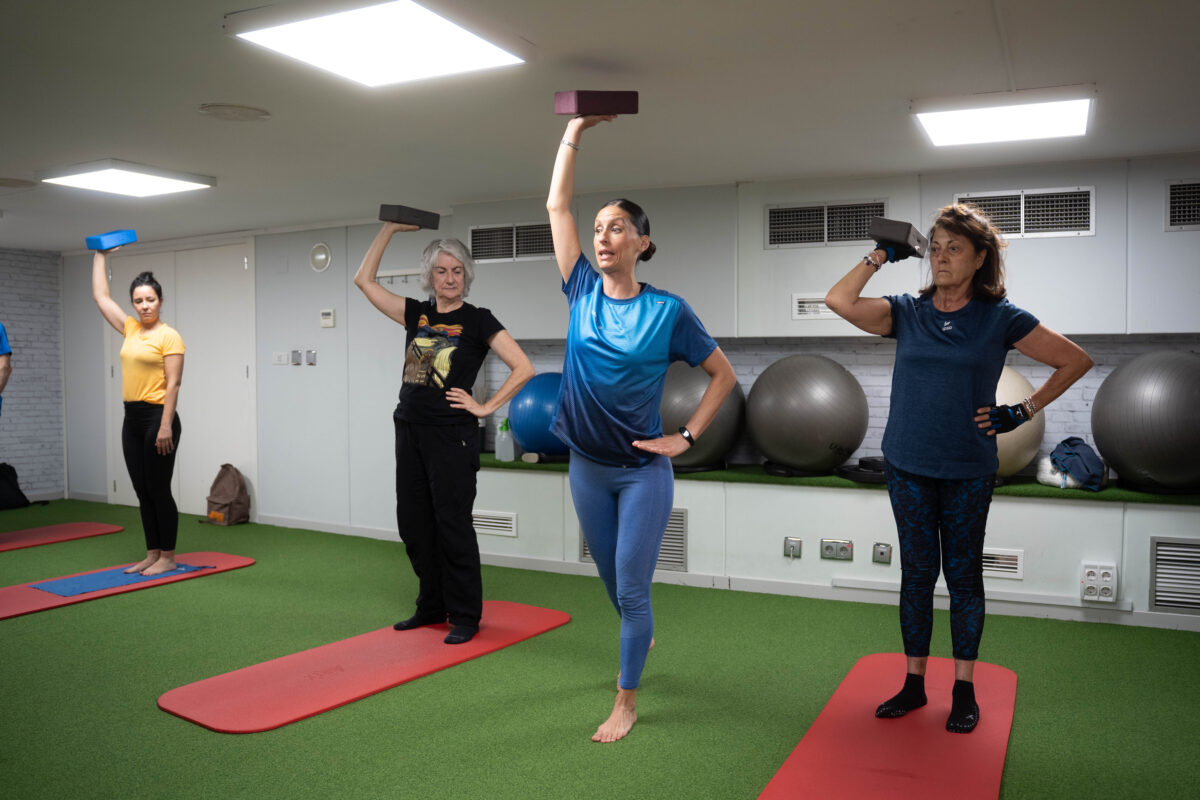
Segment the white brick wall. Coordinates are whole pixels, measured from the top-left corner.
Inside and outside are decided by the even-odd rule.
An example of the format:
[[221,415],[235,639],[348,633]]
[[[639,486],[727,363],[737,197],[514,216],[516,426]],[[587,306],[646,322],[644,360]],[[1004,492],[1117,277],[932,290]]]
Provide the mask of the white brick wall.
[[3,395],[3,407],[0,413],[0,460],[15,466],[23,492],[32,499],[64,497],[64,445],[61,295],[60,287],[61,261],[58,253],[27,251],[0,250],[0,320],[5,326],[12,350],[13,371]]
[[[861,383],[869,403],[868,429],[861,448],[852,456],[851,464],[859,457],[879,454],[887,417],[895,342],[878,337],[851,338],[759,339],[754,338],[724,339],[720,344],[734,368],[742,388],[748,396],[754,381],[767,367],[783,357],[796,354],[824,355],[846,367]],[[1063,438],[1079,436],[1095,446],[1090,423],[1092,399],[1103,380],[1119,364],[1139,354],[1156,350],[1177,350],[1200,353],[1200,334],[1120,336],[1114,335],[1071,337],[1095,360],[1095,367],[1046,410],[1046,433],[1038,456],[1047,455]],[[564,345],[563,341],[521,341],[538,372],[561,371]],[[1053,370],[1014,351],[1006,362],[1037,387]],[[763,459],[748,437],[744,436],[729,456],[734,463],[758,463]],[[491,355],[484,366],[488,393],[494,391],[507,375],[507,368]],[[501,409],[488,423],[488,440],[490,448],[496,424],[506,416],[508,409]]]

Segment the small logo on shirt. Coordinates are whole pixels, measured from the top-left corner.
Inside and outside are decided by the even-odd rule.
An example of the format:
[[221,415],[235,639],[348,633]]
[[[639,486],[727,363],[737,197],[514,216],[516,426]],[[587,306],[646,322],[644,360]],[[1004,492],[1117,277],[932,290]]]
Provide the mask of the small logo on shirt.
[[949,320],[944,320],[942,324],[942,331],[944,332],[952,330],[953,328],[952,322]]

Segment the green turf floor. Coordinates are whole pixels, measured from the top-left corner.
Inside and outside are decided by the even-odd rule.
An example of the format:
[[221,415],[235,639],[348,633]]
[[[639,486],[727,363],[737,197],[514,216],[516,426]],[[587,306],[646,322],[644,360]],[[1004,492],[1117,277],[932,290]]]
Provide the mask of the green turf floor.
[[[180,551],[217,550],[256,558],[249,568],[0,621],[0,796],[7,798],[522,798],[755,798],[785,759],[859,656],[900,649],[896,611],[893,607],[661,585],[654,586],[657,646],[650,656],[639,698],[640,720],[626,741],[594,745],[589,736],[611,707],[617,668],[617,623],[598,579],[485,566],[485,597],[563,609],[573,621],[542,636],[275,731],[245,735],[217,734],[158,710],[155,699],[175,686],[385,626],[410,612],[415,583],[398,543],[262,525],[216,528],[183,518]],[[994,616],[988,618],[981,658],[1013,669],[1019,676],[1017,706],[1000,795],[1005,798],[1192,798],[1199,797],[1200,633]],[[142,542],[134,508],[59,500],[46,507],[0,512],[0,531],[72,521],[106,521],[127,526],[121,533],[0,553],[0,587],[134,561]],[[948,618],[938,611],[933,654],[948,655]]]

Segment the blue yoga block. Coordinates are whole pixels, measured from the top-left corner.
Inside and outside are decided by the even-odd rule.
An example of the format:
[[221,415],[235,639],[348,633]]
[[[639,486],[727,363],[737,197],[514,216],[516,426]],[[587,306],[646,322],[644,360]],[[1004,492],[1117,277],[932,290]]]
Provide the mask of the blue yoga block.
[[87,248],[93,250],[107,250],[122,245],[137,242],[137,236],[135,230],[115,230],[103,234],[88,236],[85,241]]

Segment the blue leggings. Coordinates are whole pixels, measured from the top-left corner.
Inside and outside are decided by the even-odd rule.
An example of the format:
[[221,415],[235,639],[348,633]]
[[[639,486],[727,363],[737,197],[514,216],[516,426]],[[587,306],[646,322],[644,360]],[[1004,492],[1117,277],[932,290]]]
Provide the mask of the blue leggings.
[[885,462],[885,475],[900,541],[902,574],[900,601],[900,621],[906,657],[925,657],[929,655],[933,614],[933,594],[941,563],[945,571],[950,599],[951,629],[954,659],[976,660],[983,627],[985,606],[982,572],[982,558],[985,530],[994,482],[993,476],[965,480],[937,479],[908,473]]
[[609,596],[621,619],[620,642],[620,689],[634,689],[638,687],[653,634],[653,618],[650,599],[652,578],[673,501],[673,475],[670,459],[658,455],[647,465],[640,467],[617,467],[598,463],[571,452],[569,474],[572,497],[584,536]]

